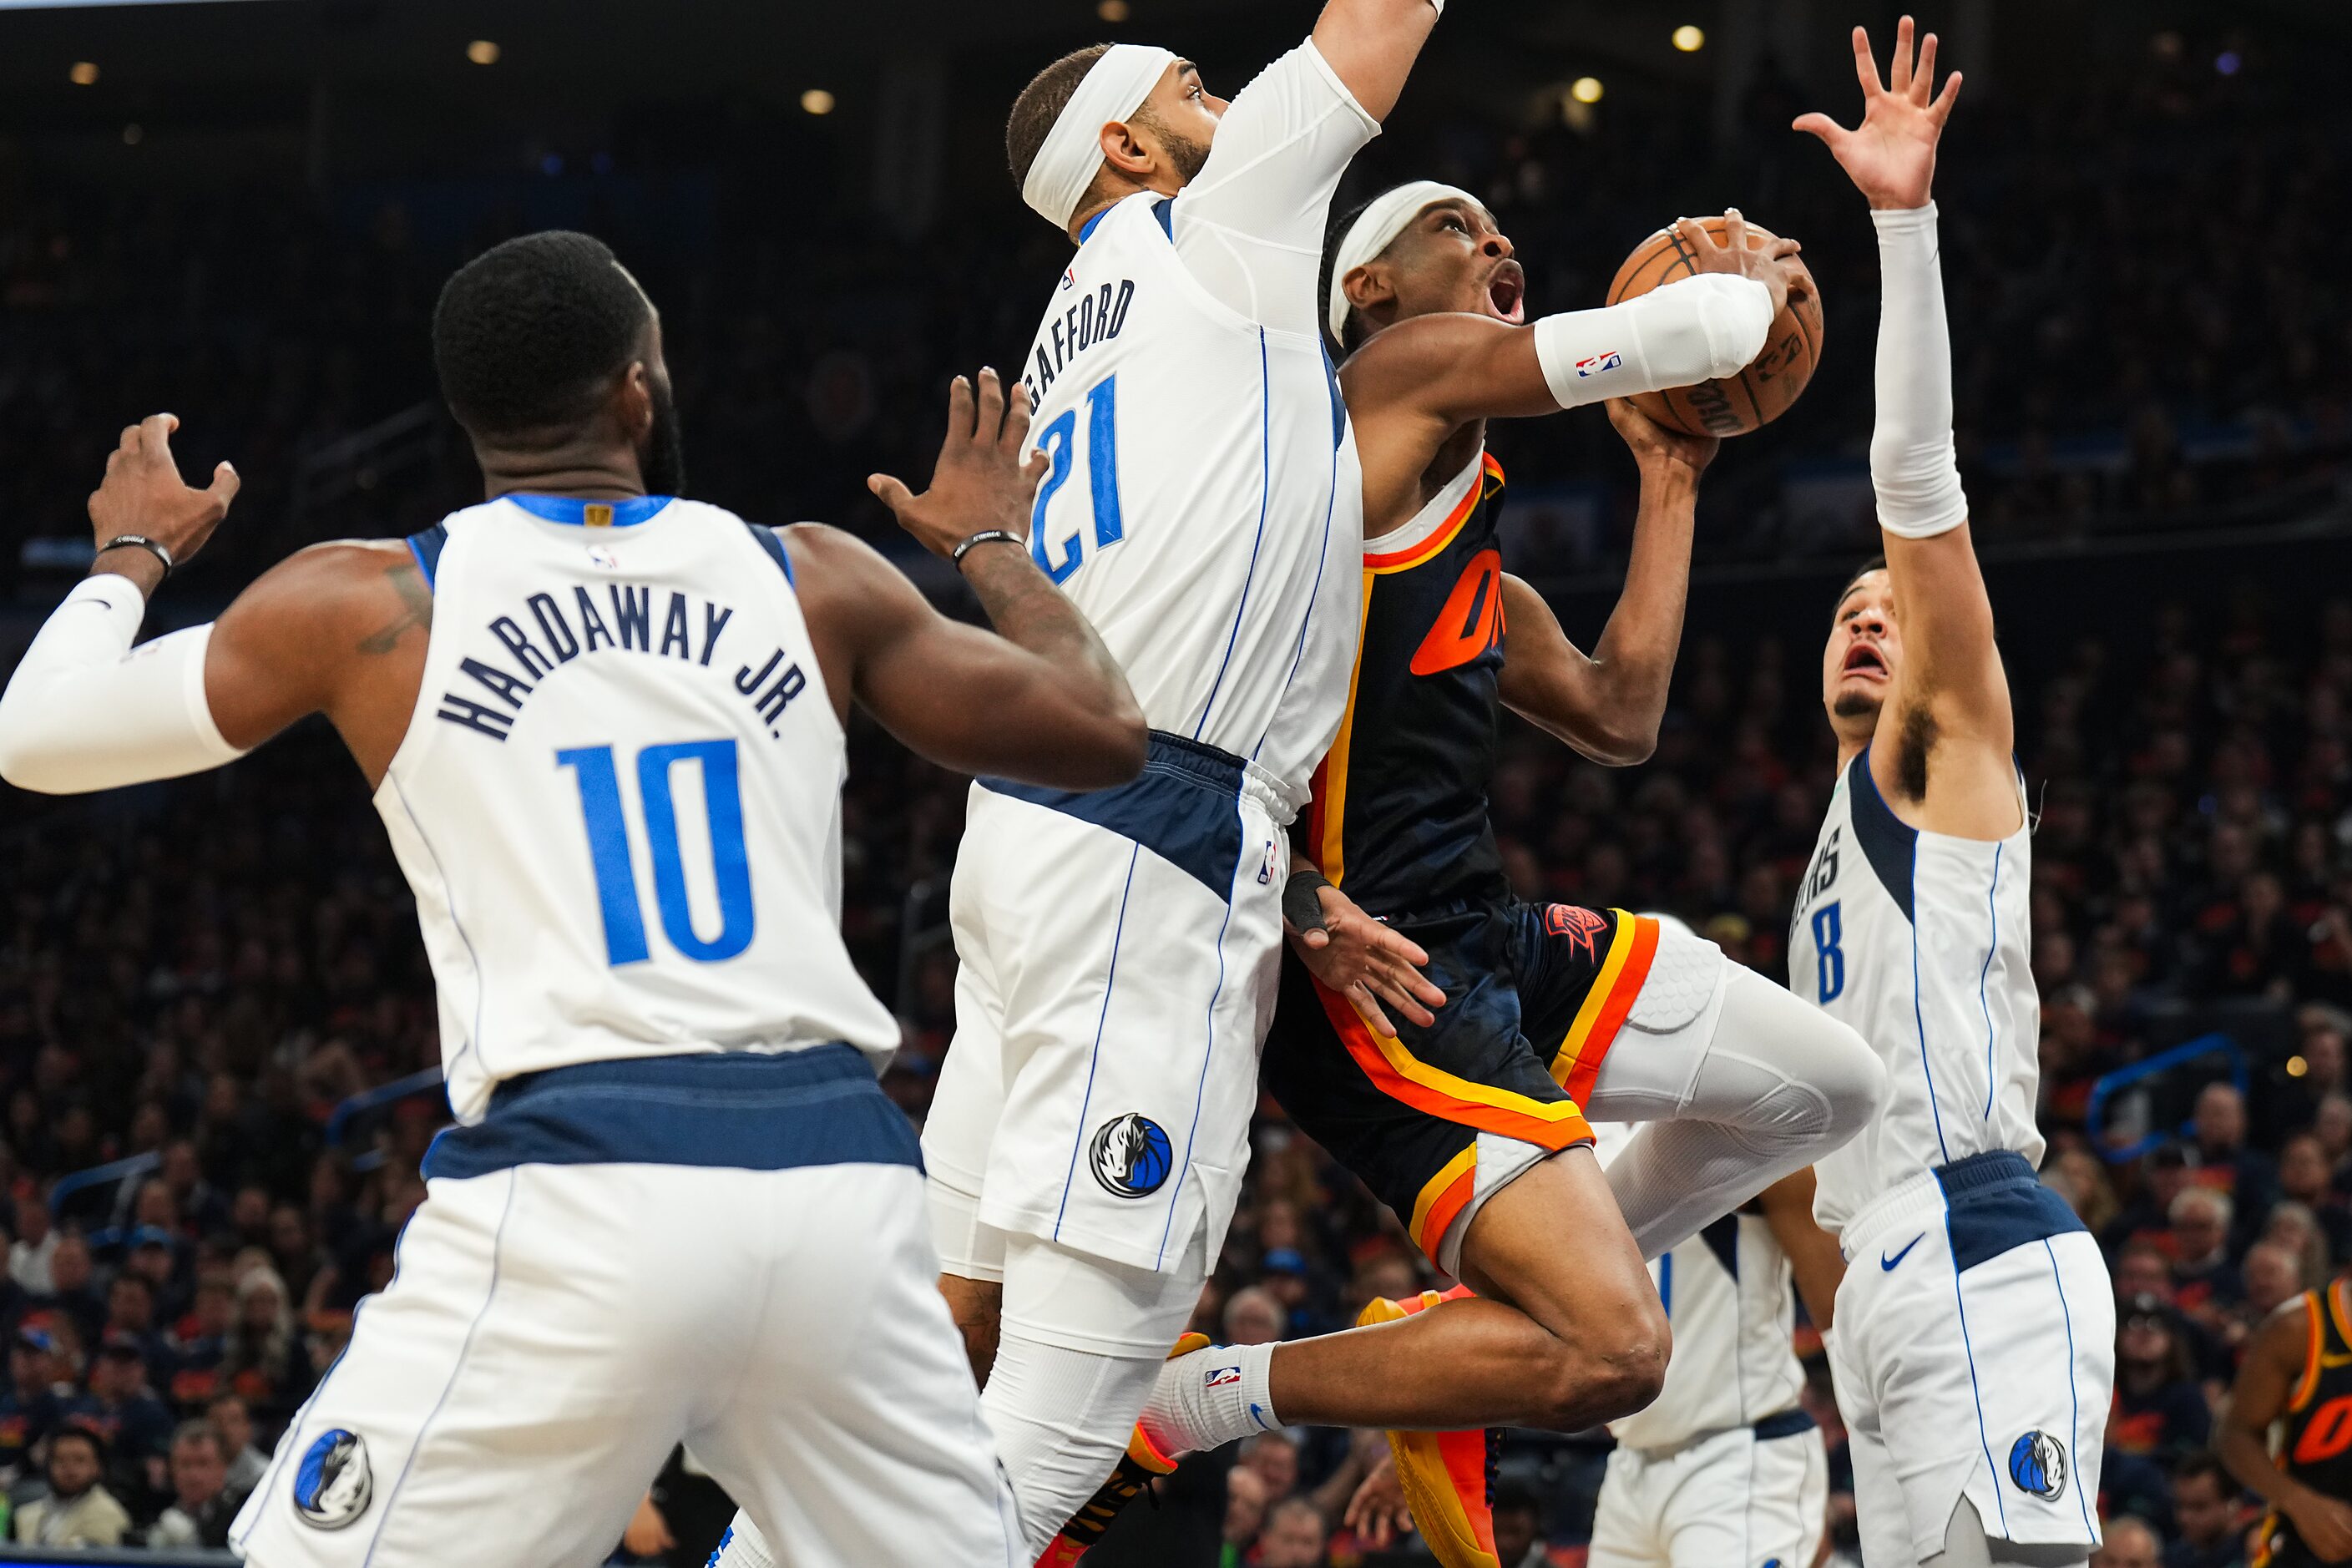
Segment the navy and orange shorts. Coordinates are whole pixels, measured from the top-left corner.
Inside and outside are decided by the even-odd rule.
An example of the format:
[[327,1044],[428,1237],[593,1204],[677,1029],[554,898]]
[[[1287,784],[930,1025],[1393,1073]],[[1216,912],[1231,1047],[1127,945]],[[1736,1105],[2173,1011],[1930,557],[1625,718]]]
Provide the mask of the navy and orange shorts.
[[1261,1079],[1294,1121],[1362,1181],[1404,1221],[1414,1243],[1444,1268],[1446,1237],[1475,1198],[1488,1194],[1478,1180],[1479,1136],[1491,1133],[1548,1153],[1592,1141],[1581,1107],[1648,974],[1660,939],[1657,921],[1620,911],[1509,901],[1455,904],[1390,923],[1429,952],[1428,975],[1448,998],[1428,1030],[1397,1018],[1399,1035],[1384,1036],[1366,1022],[1345,997],[1322,986],[1286,948],[1276,1011],[1265,1048]]

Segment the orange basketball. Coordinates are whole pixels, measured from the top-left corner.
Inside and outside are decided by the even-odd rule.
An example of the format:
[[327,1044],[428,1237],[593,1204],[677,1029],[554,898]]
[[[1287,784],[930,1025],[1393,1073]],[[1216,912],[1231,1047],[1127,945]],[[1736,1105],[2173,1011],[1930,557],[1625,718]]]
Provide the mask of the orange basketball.
[[[1634,395],[1631,400],[1654,420],[1687,434],[1722,437],[1747,433],[1772,421],[1790,406],[1807,385],[1818,362],[1822,340],[1822,318],[1817,289],[1801,297],[1792,297],[1772,322],[1764,349],[1755,361],[1734,376],[1666,391]],[[1670,228],[1647,237],[1622,264],[1610,285],[1606,301],[1611,306],[1695,272],[1687,245]],[[1774,237],[1750,221],[1746,226],[1751,249],[1769,244]],[[1721,216],[1701,220],[1708,234],[1721,243],[1727,225]]]

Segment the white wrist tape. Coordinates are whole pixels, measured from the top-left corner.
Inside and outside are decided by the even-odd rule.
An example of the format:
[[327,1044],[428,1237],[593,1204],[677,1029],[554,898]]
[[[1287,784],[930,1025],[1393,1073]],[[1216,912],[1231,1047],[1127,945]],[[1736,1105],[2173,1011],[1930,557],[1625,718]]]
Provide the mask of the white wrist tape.
[[1882,316],[1875,359],[1876,422],[1870,447],[1871,470],[1881,526],[1887,532],[1916,540],[1948,531],[1967,521],[1967,501],[1955,458],[1950,342],[1940,276],[1937,208],[1932,202],[1924,208],[1871,213],[1878,236],[1883,277]]
[[0,697],[0,776],[20,788],[48,794],[81,793],[173,777],[221,765],[244,754],[223,739],[211,715],[204,684],[205,657],[212,629],[210,624],[173,633],[134,649],[131,646],[144,616],[144,598],[129,578],[105,574],[76,586],[37,635]]
[[1532,328],[1538,357],[1548,385],[1563,409],[1598,402],[1609,397],[1680,387],[1736,374],[1761,353],[1773,318],[1770,292],[1762,281],[1729,274],[1706,273],[1681,279],[1615,306],[1542,318]]

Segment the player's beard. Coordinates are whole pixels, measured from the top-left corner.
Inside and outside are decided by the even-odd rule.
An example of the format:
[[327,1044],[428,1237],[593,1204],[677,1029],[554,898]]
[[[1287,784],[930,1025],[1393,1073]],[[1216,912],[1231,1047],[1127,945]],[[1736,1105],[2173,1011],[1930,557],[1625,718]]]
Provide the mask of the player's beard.
[[1209,157],[1211,148],[1207,142],[1195,141],[1174,132],[1146,107],[1135,116],[1135,122],[1150,132],[1185,183],[1189,184],[1200,174]]
[[647,494],[677,497],[684,492],[685,480],[682,452],[682,430],[669,379],[665,374],[650,383],[653,418],[643,451],[639,455],[641,479]]
[[1859,691],[1841,693],[1834,700],[1832,710],[1835,717],[1843,719],[1874,717],[1880,710],[1883,702],[1879,699]]

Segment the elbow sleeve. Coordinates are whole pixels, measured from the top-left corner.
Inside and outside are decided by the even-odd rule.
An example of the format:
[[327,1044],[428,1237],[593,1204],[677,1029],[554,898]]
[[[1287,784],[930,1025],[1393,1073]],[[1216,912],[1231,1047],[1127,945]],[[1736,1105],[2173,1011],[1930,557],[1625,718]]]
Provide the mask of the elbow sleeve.
[[0,698],[0,776],[20,788],[48,794],[81,793],[177,776],[224,764],[243,753],[222,737],[211,713],[205,688],[205,656],[213,628],[209,624],[169,635],[134,649],[131,645],[145,611],[142,597],[127,579],[109,575],[90,578],[75,589],[37,635]]
[[1763,349],[1773,319],[1769,290],[1761,281],[1728,274],[1706,273],[1681,279],[1619,305],[1544,318],[1531,329],[1546,382],[1561,408],[1573,407],[1612,397],[1685,386],[1733,374],[1753,361]]

